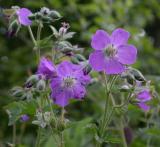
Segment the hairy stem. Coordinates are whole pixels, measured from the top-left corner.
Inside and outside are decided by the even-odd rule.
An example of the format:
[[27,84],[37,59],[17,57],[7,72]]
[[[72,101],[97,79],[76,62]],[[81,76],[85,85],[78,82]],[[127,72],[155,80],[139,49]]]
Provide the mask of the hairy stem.
[[[60,147],[64,147],[64,141],[63,130],[60,135]],[[65,110],[63,106],[61,114],[61,122],[63,125],[64,121],[64,118]]]
[[[117,76],[115,76],[110,80],[107,81],[107,78],[105,72],[104,73],[105,85],[105,89],[106,99],[105,108],[103,117],[100,127],[100,137],[103,137],[106,129],[108,127],[109,123],[111,120],[114,110],[114,105],[113,102],[111,106],[110,104],[110,99],[111,101],[110,95],[113,85],[117,78]],[[97,147],[100,147],[101,145],[101,143],[97,143]]]
[[41,128],[39,126],[37,136],[36,143],[35,147],[40,147],[40,132]]
[[120,132],[122,140],[123,147],[128,147],[127,144],[124,132],[124,127],[122,118],[121,117],[120,124]]
[[13,124],[13,136],[12,141],[15,147],[16,145],[16,124]]

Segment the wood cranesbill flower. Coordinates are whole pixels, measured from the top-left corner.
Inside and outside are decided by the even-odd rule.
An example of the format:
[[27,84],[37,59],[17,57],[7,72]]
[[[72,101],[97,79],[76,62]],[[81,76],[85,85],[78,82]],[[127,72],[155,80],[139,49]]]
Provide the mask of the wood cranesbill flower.
[[56,70],[54,65],[52,61],[44,57],[42,58],[41,58],[38,68],[37,74],[39,74],[44,76],[48,79],[50,79],[54,77],[55,75],[56,77]]
[[123,29],[119,28],[115,30],[114,30],[110,36],[108,33],[103,30],[97,30],[96,33],[92,36],[91,43],[92,48],[95,50],[94,52],[90,54],[89,58],[89,62],[92,68],[97,71],[105,71],[107,75],[108,74],[118,74],[122,73],[125,69],[125,65],[129,65],[135,63],[137,54],[137,50],[135,46],[128,44],[127,43],[128,39],[130,35],[129,32],[128,32]]
[[32,22],[29,18],[29,17],[32,13],[29,9],[25,8],[20,8],[22,9],[18,9],[16,12],[16,15],[17,13],[19,23],[25,26],[28,26],[32,24]]
[[148,111],[150,108],[150,106],[149,106],[145,103],[151,100],[151,95],[149,91],[150,90],[143,90],[141,91],[137,94],[137,96],[138,106],[145,111]]
[[57,77],[53,78],[50,85],[52,93],[51,94],[51,98],[53,99],[54,103],[62,107],[66,106],[71,98],[79,99],[79,100],[83,98],[86,93],[86,91],[85,87],[90,81],[90,76],[88,75],[84,75],[82,68],[80,65],[76,65],[68,61],[64,61],[58,65],[57,68]]

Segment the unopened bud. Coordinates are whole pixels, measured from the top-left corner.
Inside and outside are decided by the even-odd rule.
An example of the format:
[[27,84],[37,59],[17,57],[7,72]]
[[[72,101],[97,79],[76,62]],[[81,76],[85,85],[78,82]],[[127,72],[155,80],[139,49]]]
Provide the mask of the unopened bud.
[[42,79],[40,80],[39,80],[36,87],[38,91],[44,91],[44,90],[46,86],[46,84],[44,80]]
[[90,65],[88,63],[83,69],[84,75],[88,75],[91,71],[92,69]]
[[12,96],[14,96],[18,98],[23,96],[24,92],[23,88],[21,87],[14,87],[11,91]]
[[39,76],[37,75],[33,75],[29,77],[26,82],[25,85],[32,85],[36,84],[39,80]]
[[49,17],[50,17],[54,20],[61,18],[61,16],[59,12],[52,10],[51,12],[50,10]]
[[132,73],[133,75],[134,76],[136,80],[141,81],[146,81],[144,77],[140,71],[134,68],[131,68],[130,71],[131,75]]
[[86,61],[85,57],[83,55],[79,54],[75,54],[74,57],[78,59],[77,60],[81,61],[79,62]]

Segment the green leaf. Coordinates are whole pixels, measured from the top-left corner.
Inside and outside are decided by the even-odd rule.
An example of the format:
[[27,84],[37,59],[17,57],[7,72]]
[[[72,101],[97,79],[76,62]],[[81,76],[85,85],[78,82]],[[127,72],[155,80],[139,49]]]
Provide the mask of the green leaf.
[[108,136],[104,142],[109,143],[121,143],[121,139],[119,138],[114,137],[110,136]]
[[8,125],[12,125],[19,119],[22,114],[34,115],[36,110],[37,105],[35,101],[36,100],[31,100],[33,101],[25,102],[27,101],[23,101],[15,102],[11,103],[4,107],[4,109],[6,109],[7,114],[8,112],[9,117],[9,121]]

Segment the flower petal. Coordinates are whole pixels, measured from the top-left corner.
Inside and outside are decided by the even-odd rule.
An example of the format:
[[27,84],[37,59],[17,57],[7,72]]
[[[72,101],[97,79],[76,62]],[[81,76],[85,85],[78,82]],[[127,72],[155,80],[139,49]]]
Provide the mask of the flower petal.
[[86,93],[86,90],[84,86],[79,83],[78,83],[73,87],[74,97],[75,98],[76,98],[80,99],[84,97]]
[[75,69],[76,71],[76,65],[75,65],[68,61],[64,61],[58,65],[57,68],[58,75],[63,76],[70,75]]
[[93,49],[98,50],[102,50],[106,48],[107,46],[107,44],[108,46],[110,42],[110,38],[108,34],[108,33],[103,30],[97,30],[95,34],[92,36],[91,45]]
[[28,18],[30,14],[31,16],[32,12],[28,9],[26,8],[22,8],[17,11],[18,19],[20,23],[21,24],[25,26],[28,26],[32,24],[32,21]]
[[116,55],[118,59],[119,62],[123,64],[132,64],[136,62],[137,54],[137,50],[135,46],[131,45],[122,45],[118,47],[117,50],[117,55]]
[[90,54],[89,59],[89,63],[93,69],[97,71],[101,71],[104,70],[105,66],[105,56],[103,52],[101,51],[94,51],[94,52]]
[[138,105],[141,109],[145,111],[149,111],[150,110],[150,106],[149,106],[144,103],[139,103]]
[[106,67],[105,68],[106,74],[118,74],[122,73],[125,69],[125,67],[115,59],[113,58],[109,58],[106,63]]
[[151,95],[149,91],[148,90],[145,90],[141,91],[139,94],[138,92],[137,99],[141,102],[145,102],[151,100]]
[[116,46],[122,45],[127,43],[129,36],[130,38],[130,33],[123,29],[119,28],[117,29],[112,32],[111,38],[111,42],[114,46],[118,47]]
[[69,99],[70,98],[66,97],[66,93],[62,93],[64,92],[60,93],[57,95],[55,96],[57,97],[52,97],[55,104],[60,105],[58,106],[65,107],[67,104],[68,106],[69,100]]
[[37,74],[41,74],[46,76],[48,80],[50,78],[51,78],[56,75],[56,70],[54,65],[52,61],[48,59],[43,57],[40,61],[39,66],[38,64],[38,69]]

